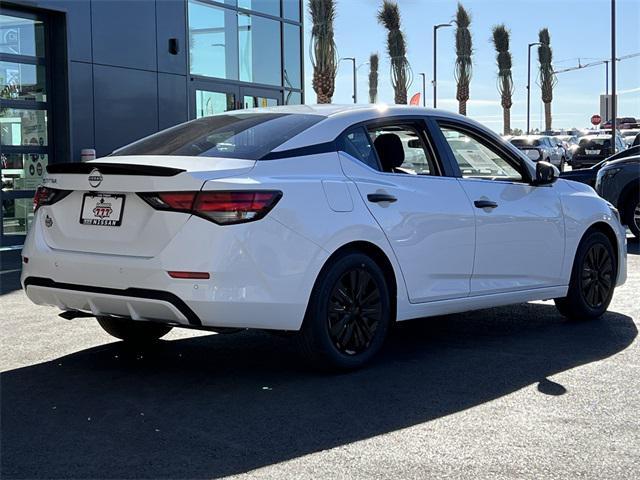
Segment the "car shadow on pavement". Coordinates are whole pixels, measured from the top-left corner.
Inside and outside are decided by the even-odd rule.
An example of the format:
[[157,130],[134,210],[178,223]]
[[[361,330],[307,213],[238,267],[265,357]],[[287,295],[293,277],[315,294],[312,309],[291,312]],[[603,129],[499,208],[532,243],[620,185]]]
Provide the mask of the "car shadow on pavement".
[[309,372],[289,339],[260,332],[246,332],[230,335],[211,335],[161,342],[144,350],[132,350],[118,342],[80,351],[49,362],[5,372],[1,378],[1,452],[3,478],[211,478],[243,472],[425,422],[467,409],[534,384],[528,395],[563,395],[565,388],[546,379],[556,373],[614,355],[629,346],[638,333],[631,317],[611,312],[596,322],[565,322],[549,304],[522,304],[513,306],[402,323],[394,330],[383,352],[370,367],[350,374],[331,375]]

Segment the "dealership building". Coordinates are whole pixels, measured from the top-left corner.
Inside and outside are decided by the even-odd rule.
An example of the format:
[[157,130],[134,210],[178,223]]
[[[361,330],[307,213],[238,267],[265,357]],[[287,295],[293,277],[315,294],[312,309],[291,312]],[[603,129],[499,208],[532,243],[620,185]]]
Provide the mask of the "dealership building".
[[99,157],[135,140],[184,121],[233,109],[304,103],[303,64],[302,0],[2,0],[0,7],[0,173],[2,178],[0,225],[0,254],[6,271],[8,251],[18,253],[33,217],[32,198],[48,163],[81,161],[81,150],[94,149]]

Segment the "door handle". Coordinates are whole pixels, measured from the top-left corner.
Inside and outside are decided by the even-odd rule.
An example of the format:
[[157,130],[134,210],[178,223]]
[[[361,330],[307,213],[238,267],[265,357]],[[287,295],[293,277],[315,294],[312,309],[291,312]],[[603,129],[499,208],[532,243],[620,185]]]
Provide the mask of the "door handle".
[[474,201],[475,208],[495,208],[499,205],[495,202],[487,200],[478,200]]
[[386,202],[392,203],[397,201],[397,198],[395,196],[388,194],[376,193],[372,193],[374,194],[369,194],[367,195],[367,199],[371,202],[375,203]]

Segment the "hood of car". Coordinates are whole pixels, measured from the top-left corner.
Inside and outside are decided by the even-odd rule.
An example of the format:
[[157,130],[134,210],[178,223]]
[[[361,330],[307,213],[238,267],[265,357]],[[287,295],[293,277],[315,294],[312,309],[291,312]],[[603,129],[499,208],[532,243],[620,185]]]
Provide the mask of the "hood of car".
[[637,166],[640,165],[640,155],[635,155],[616,160],[610,161],[604,166],[604,169],[629,165],[633,165]]

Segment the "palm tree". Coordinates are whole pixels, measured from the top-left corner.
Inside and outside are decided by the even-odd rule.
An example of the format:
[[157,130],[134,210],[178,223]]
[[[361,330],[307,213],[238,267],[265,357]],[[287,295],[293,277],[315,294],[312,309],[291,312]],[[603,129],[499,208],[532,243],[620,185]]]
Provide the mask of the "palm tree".
[[504,134],[508,136],[511,132],[510,123],[510,109],[512,105],[513,84],[512,77],[512,57],[509,48],[510,32],[503,24],[493,27],[493,41],[497,54],[496,58],[498,69],[498,79],[497,84],[498,90],[501,96],[501,103],[503,110]]
[[400,28],[400,14],[398,6],[396,2],[391,0],[384,0],[382,6],[377,15],[378,21],[381,24],[388,30],[387,41],[387,51],[391,65],[391,82],[395,92],[395,104],[407,104],[407,91],[412,82],[412,73],[410,65],[406,57],[406,44],[404,35]]
[[336,7],[335,0],[309,0],[309,11],[312,23],[310,50],[310,56],[313,68],[313,78],[312,82],[313,88],[317,95],[317,103],[331,103],[334,91],[338,60],[336,45],[334,41],[334,32],[333,25],[336,14]]
[[369,80],[369,99],[370,103],[377,103],[378,87],[378,76],[379,56],[376,52],[370,55],[369,65],[370,63]]
[[462,4],[458,3],[455,22],[456,26],[456,59],[454,76],[457,82],[457,89],[456,98],[459,103],[459,113],[466,116],[466,106],[469,99],[469,86],[472,74],[472,38],[469,28],[471,21],[471,17]]
[[545,130],[550,130],[552,125],[551,104],[553,97],[553,89],[557,82],[557,79],[552,66],[552,50],[550,46],[550,35],[547,28],[544,28],[539,31],[539,41],[541,45],[538,48],[539,72],[539,83],[542,95],[541,94],[545,109]]

